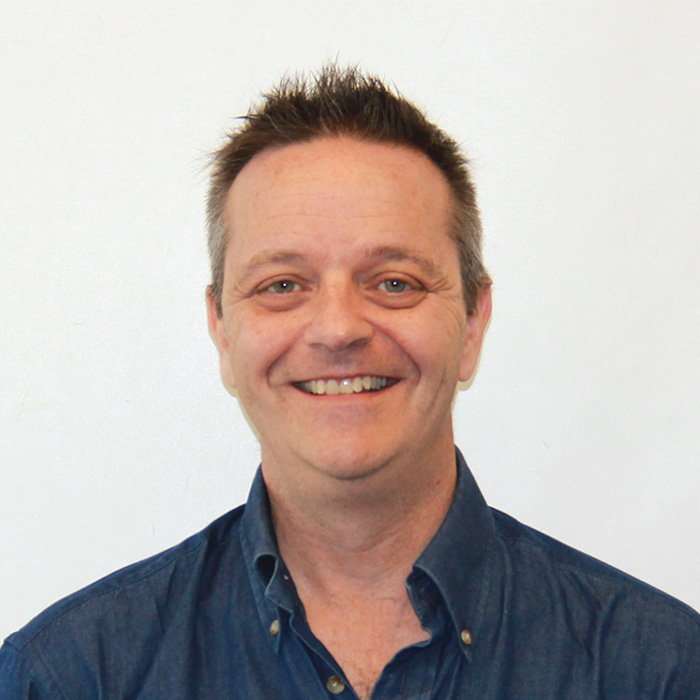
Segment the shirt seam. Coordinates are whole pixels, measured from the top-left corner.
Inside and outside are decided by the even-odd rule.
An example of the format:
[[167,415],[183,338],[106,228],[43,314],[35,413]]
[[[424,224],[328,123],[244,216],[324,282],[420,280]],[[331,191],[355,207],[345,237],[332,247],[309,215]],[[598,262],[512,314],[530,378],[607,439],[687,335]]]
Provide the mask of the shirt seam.
[[[10,640],[6,640],[5,644],[13,649],[18,656],[24,656],[25,662],[29,662],[29,666],[32,670],[38,664],[40,664],[49,678],[64,700],[69,700],[68,696],[66,695],[51,668],[46,662],[39,649],[27,649],[28,642],[20,647],[19,647]],[[35,658],[27,658],[28,655]]]

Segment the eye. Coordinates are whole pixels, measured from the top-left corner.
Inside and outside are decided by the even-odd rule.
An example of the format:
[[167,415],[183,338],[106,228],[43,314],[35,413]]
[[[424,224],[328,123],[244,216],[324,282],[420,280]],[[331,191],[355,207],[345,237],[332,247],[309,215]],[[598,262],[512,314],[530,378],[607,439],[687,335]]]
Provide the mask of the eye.
[[399,294],[413,288],[407,281],[401,279],[397,279],[388,279],[384,280],[378,285],[380,289],[392,294]]
[[378,280],[372,283],[369,292],[371,298],[378,304],[387,308],[400,309],[413,307],[421,301],[427,293],[426,287],[419,281],[412,276],[406,275],[391,276],[390,272],[387,276],[380,275]]
[[299,284],[290,280],[279,280],[274,282],[261,291],[267,291],[276,294],[285,295],[297,290],[301,287]]
[[279,276],[262,282],[248,295],[253,301],[262,308],[272,311],[284,311],[294,309],[305,300],[310,289],[304,279],[292,277]]

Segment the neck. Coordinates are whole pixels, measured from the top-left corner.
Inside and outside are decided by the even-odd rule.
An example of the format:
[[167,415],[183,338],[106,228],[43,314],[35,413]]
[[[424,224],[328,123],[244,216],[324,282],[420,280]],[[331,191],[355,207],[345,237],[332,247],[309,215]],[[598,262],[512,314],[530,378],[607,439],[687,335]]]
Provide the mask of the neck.
[[267,478],[265,458],[263,468],[270,497],[273,521],[280,551],[300,591],[320,597],[334,597],[351,593],[368,599],[382,592],[404,590],[404,582],[415,561],[438,529],[452,501],[456,480],[454,449],[450,441],[449,448],[426,459],[414,459],[407,463],[396,462],[384,465],[364,478],[352,480],[322,479],[312,487],[302,479],[290,480],[291,484]]

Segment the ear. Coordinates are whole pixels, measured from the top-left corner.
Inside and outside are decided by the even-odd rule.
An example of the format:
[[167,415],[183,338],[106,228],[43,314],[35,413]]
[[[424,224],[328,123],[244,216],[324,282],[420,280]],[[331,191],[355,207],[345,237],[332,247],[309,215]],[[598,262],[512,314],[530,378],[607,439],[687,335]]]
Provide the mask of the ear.
[[484,336],[491,316],[492,304],[491,286],[489,285],[479,291],[475,311],[467,317],[467,322],[460,366],[459,382],[469,382],[475,371],[478,361]]
[[230,354],[230,348],[227,331],[225,325],[223,316],[219,315],[216,300],[213,295],[210,287],[207,287],[206,294],[206,300],[209,331],[219,354],[221,379],[229,392],[233,392],[235,388],[235,384]]

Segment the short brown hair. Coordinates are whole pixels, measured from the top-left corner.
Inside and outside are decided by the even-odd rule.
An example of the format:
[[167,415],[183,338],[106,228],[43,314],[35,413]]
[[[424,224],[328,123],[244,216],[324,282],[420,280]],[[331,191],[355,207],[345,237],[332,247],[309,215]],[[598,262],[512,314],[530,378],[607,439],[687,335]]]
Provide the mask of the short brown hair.
[[468,314],[474,313],[479,290],[489,285],[491,281],[482,261],[481,246],[481,226],[475,193],[465,159],[455,141],[434,124],[416,107],[376,77],[363,74],[356,68],[341,69],[329,64],[308,82],[301,77],[286,78],[243,118],[243,125],[228,135],[223,146],[212,155],[210,184],[207,207],[208,243],[212,275],[210,289],[220,316],[225,256],[228,237],[224,213],[228,190],[245,165],[265,149],[309,141],[319,137],[347,135],[374,142],[405,146],[424,154],[440,169],[449,184],[454,200],[453,222],[451,234],[457,245],[465,303]]

